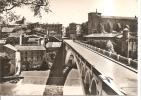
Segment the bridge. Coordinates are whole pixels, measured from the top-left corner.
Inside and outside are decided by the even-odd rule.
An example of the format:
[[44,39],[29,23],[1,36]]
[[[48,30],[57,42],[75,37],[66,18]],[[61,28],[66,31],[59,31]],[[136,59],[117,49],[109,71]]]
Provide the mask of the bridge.
[[[138,84],[138,79],[137,62],[131,59],[125,58],[119,55],[108,52],[99,48],[94,47],[90,45],[77,41],[65,39],[61,40],[59,38],[59,41],[57,41],[60,45],[57,47],[58,51],[54,62],[51,69],[46,71],[37,71],[31,72],[33,71],[22,72],[20,76],[24,78],[21,81],[16,84],[12,84],[12,85],[8,83],[4,84],[1,84],[1,89],[4,90],[3,93],[0,93],[2,95],[100,95],[98,96],[105,95],[137,95],[138,87],[137,82]],[[69,67],[70,67],[69,71],[65,74],[64,75],[64,70]],[[55,94],[51,93],[52,90],[54,93],[54,89],[56,91]],[[53,42],[54,44],[53,40],[48,42]],[[50,49],[53,46],[49,46]],[[28,88],[32,86],[32,89]]]
[[86,44],[81,43],[81,42],[69,40],[64,40],[65,49],[66,53],[66,59],[67,59],[72,55],[74,56],[74,60],[77,66],[79,72],[81,76],[84,89],[86,95],[137,95],[137,73],[138,73],[136,69],[127,65],[127,64],[122,63],[119,61],[117,61],[99,52],[91,46],[89,46]]

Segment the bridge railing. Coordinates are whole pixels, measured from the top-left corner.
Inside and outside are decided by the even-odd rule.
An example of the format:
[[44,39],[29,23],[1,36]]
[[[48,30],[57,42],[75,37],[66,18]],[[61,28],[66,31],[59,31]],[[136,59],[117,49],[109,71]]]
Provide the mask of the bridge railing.
[[131,68],[135,69],[136,70],[137,70],[138,62],[130,58],[127,58],[115,53],[110,52],[105,50],[91,45],[78,41],[75,40],[75,42],[87,48],[97,52],[98,53],[104,55],[112,60],[113,60],[121,64],[123,64],[130,67]]

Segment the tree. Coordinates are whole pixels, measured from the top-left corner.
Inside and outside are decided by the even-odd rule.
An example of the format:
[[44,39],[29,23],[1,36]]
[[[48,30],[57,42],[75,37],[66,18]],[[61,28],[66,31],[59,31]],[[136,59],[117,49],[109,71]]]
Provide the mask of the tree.
[[114,47],[112,41],[108,40],[106,46],[108,51],[114,53],[115,51],[114,52]]
[[88,22],[84,22],[86,23],[82,23],[81,26],[81,34],[82,36],[87,35],[88,35]]
[[19,15],[15,15],[14,12],[10,11],[8,11],[0,15],[0,21],[3,26],[7,24],[9,24],[9,22],[15,21],[20,19],[20,16]]
[[0,0],[0,13],[4,13],[2,12],[7,11],[14,9],[13,8],[25,6],[30,6],[31,10],[34,12],[34,16],[38,16],[37,15],[41,16],[41,12],[42,8],[45,12],[49,12],[50,11],[49,6],[49,1],[47,0]]
[[98,23],[97,28],[97,32],[100,33],[105,33],[104,25],[102,23]]
[[122,28],[121,24],[120,23],[116,23],[116,29],[115,29],[117,32],[121,32]]
[[113,29],[111,22],[108,22],[107,25],[107,31],[108,33],[112,33]]

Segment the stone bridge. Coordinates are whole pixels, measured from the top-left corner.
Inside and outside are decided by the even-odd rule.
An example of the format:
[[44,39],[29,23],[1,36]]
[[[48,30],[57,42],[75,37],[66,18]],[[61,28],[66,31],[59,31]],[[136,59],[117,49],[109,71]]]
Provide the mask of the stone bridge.
[[94,50],[92,50],[83,46],[78,43],[71,40],[63,40],[66,57],[65,55],[65,65],[67,65],[72,55],[73,57],[72,65],[76,64],[78,70],[82,80],[84,90],[86,95],[137,95],[137,72],[136,70],[131,68],[128,66],[112,60],[107,58],[106,56],[100,54]]

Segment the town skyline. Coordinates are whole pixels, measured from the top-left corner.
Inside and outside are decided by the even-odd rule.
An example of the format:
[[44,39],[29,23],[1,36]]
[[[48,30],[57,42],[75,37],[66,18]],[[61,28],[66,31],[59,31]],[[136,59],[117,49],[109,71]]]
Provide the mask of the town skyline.
[[[98,13],[99,12],[102,13],[102,16],[116,16],[131,17],[138,16],[137,5],[138,7],[137,0],[131,0],[127,2],[126,0],[108,0],[108,3],[107,0],[71,0],[58,0],[60,1],[54,0],[50,0],[50,10],[53,11],[48,13],[48,14],[43,11],[42,12],[42,18],[35,17],[34,18],[33,13],[29,8],[29,7],[16,8],[12,10],[18,15],[23,16],[27,19],[27,22],[33,22],[50,23],[59,23],[65,25],[63,26],[67,26],[70,24],[68,23],[74,22],[80,24],[87,21],[88,19],[88,13],[91,12],[95,12],[97,8]],[[107,6],[107,5],[111,5],[112,6]],[[130,6],[130,7],[127,6],[131,5]]]

